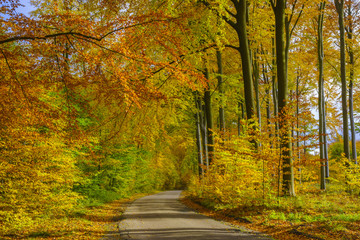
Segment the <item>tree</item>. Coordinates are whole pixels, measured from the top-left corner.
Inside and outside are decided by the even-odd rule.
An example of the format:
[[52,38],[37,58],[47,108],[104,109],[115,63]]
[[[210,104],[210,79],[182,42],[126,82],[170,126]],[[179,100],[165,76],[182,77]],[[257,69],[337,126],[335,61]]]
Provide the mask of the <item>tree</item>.
[[347,100],[347,89],[346,72],[345,41],[345,37],[344,14],[344,0],[334,0],[335,5],[338,16],[339,31],[340,33],[339,37],[340,39],[340,63],[341,93],[342,105],[343,127],[343,137],[344,149],[345,157],[349,159],[350,158],[349,135],[348,117]]
[[[233,6],[228,9],[226,6],[224,10],[226,13],[222,14],[220,9],[215,9],[217,14],[224,19],[224,21],[230,25],[232,29],[234,29],[237,35],[239,45],[238,47],[232,46],[231,47],[236,49],[240,53],[242,64],[242,73],[244,85],[244,95],[247,119],[252,119],[254,115],[254,91],[252,77],[252,63],[250,54],[250,50],[248,38],[247,27],[247,13],[248,9],[247,6],[248,2],[245,0],[231,0]],[[206,6],[211,9],[214,7],[206,0],[200,1]],[[232,8],[235,8],[236,13],[233,12]]]
[[280,146],[280,152],[283,165],[283,194],[292,196],[295,195],[293,166],[291,150],[290,129],[289,125],[286,119],[286,109],[288,102],[288,90],[287,67],[287,54],[288,46],[286,46],[287,41],[285,39],[285,18],[286,0],[281,0],[277,1],[271,1],[271,5],[272,5],[275,16],[275,36],[277,77],[278,83],[278,108],[281,119],[279,125],[281,143]]
[[216,50],[217,63],[218,67],[218,78],[217,76],[218,82],[218,88],[220,101],[219,112],[219,120],[220,130],[221,134],[225,135],[225,121],[224,102],[224,92],[223,71],[222,58],[220,50]]
[[204,91],[204,114],[206,125],[206,133],[208,154],[209,158],[208,159],[207,165],[208,167],[211,163],[213,159],[214,155],[214,136],[213,127],[212,110],[211,99],[211,95],[210,90],[211,92],[209,81],[210,81],[209,72],[208,68],[206,67],[204,73],[205,77],[208,81],[207,87]]
[[323,65],[324,59],[323,61],[324,56],[323,43],[323,28],[324,14],[325,2],[320,2],[319,7],[319,14],[317,20],[317,42],[318,64],[318,69],[319,73],[318,78],[318,98],[319,120],[319,136],[320,158],[320,162],[321,166],[320,171],[321,175],[320,182],[320,189],[326,189],[326,179],[325,181],[326,175],[326,162],[327,160],[325,156],[325,150],[326,152],[325,145],[326,139],[325,130],[326,128],[325,121],[324,86],[324,80],[323,73],[324,69]]
[[349,68],[350,66],[349,75],[349,104],[350,122],[351,140],[352,154],[351,158],[357,165],[356,137],[355,130],[354,113],[354,109],[353,96],[354,88],[355,68],[354,45],[354,28],[356,23],[356,19],[359,11],[359,3],[355,3],[352,1],[348,1],[346,4],[346,15],[345,13],[346,24],[345,29],[348,41],[347,42],[347,51],[349,58]]

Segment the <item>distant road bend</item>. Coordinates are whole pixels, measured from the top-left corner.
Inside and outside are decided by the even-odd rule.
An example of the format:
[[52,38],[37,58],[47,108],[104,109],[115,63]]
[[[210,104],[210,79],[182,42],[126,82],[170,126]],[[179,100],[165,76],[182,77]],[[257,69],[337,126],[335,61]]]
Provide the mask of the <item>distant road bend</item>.
[[268,240],[272,239],[259,234],[246,232],[237,228],[196,213],[179,202],[179,198],[181,191],[167,191],[161,193],[141,198],[132,203],[126,210],[123,216],[124,218],[119,224],[120,231],[122,240],[140,240],[144,239],[151,240],[214,240]]

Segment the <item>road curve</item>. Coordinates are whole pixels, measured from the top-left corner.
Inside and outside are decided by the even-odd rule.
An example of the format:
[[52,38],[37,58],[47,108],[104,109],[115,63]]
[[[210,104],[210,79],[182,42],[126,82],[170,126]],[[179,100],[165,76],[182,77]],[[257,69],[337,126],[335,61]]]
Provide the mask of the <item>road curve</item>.
[[181,191],[168,191],[144,197],[137,200],[130,205],[123,214],[124,219],[119,224],[120,233],[123,240],[133,239],[140,240],[144,239],[151,240],[204,240],[267,240],[271,239],[259,234],[246,232],[237,228],[196,213],[179,202],[179,198]]

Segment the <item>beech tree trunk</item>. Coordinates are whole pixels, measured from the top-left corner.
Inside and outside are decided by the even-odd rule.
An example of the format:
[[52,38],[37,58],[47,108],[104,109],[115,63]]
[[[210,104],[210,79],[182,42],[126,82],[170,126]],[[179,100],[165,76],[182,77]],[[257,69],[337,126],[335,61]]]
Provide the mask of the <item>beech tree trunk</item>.
[[242,101],[238,101],[238,125],[237,123],[238,131],[238,136],[240,136],[242,131],[241,126],[241,119],[244,119],[245,117],[244,105]]
[[353,104],[353,87],[354,75],[355,63],[353,45],[352,41],[353,39],[353,29],[352,14],[351,1],[348,5],[347,10],[347,14],[349,18],[348,24],[346,29],[347,31],[347,38],[350,40],[347,48],[349,57],[350,72],[349,75],[349,109],[350,117],[351,139],[351,145],[352,151],[351,157],[355,164],[357,164],[357,159],[356,142],[355,125],[354,121]]
[[220,101],[219,112],[219,124],[220,132],[224,135],[223,138],[224,140],[225,132],[225,122],[224,103],[224,95],[223,76],[222,78],[223,73],[222,58],[221,53],[218,49],[216,52],[218,69],[218,78],[217,76],[218,82],[219,100]]
[[334,1],[338,15],[339,28],[340,34],[340,56],[341,84],[341,90],[342,104],[343,126],[343,135],[344,149],[345,157],[349,159],[350,155],[349,140],[349,131],[348,120],[347,99],[347,95],[346,72],[346,62],[345,53],[345,39],[344,16],[344,0],[334,0]]
[[260,105],[259,88],[259,87],[260,69],[258,61],[256,52],[254,52],[253,64],[254,74],[254,84],[255,94],[256,106],[256,110],[258,121],[259,127],[261,130],[261,116]]
[[280,144],[280,148],[283,174],[282,191],[284,195],[295,196],[294,179],[293,164],[291,147],[290,128],[289,124],[287,120],[286,112],[286,108],[288,104],[288,90],[287,67],[286,50],[289,48],[286,46],[285,35],[285,12],[286,0],[277,0],[276,3],[272,2],[275,16],[275,35],[276,57],[277,74],[278,84],[278,108],[280,116],[280,120],[279,127],[281,143]]
[[[267,125],[268,129],[270,127],[271,119],[270,99],[271,97],[270,92],[270,88],[269,77],[267,74],[267,70],[265,64],[262,64],[262,72],[263,78],[265,82],[266,86],[267,84],[265,91],[265,95],[266,113]],[[272,135],[270,131],[269,137],[273,136]]]
[[237,33],[239,41],[239,51],[241,56],[242,64],[242,69],[244,85],[244,91],[246,111],[247,119],[252,119],[254,115],[254,102],[252,78],[252,66],[250,53],[248,41],[247,30],[246,31],[247,23],[246,19],[247,15],[247,0],[240,0],[238,1],[233,1],[236,9],[236,17],[237,23],[236,21],[235,29]]
[[319,73],[318,80],[318,97],[319,119],[319,137],[320,159],[320,189],[325,190],[326,188],[326,167],[325,146],[325,138],[326,138],[324,130],[325,130],[325,121],[324,98],[324,89],[323,66],[323,60],[324,56],[323,47],[323,19],[324,15],[323,11],[325,7],[325,2],[321,2],[319,6],[319,10],[320,12],[318,17],[317,42],[318,64],[318,69]]
[[296,122],[297,128],[296,132],[297,142],[297,158],[299,166],[298,171],[300,176],[299,179],[300,184],[301,182],[301,165],[300,160],[301,162],[300,142],[300,133],[299,128],[300,130],[299,116],[300,112],[299,103],[300,92],[299,91],[300,77],[298,74],[296,84]]
[[[250,120],[254,117],[254,92],[252,78],[252,65],[249,46],[248,40],[247,29],[247,13],[248,9],[247,4],[249,3],[245,0],[232,0],[235,11],[233,12],[231,8],[225,9],[237,20],[235,21],[224,16],[222,17],[224,21],[230,25],[230,27],[234,29],[238,35],[239,47],[235,47],[238,51],[240,53],[242,66],[242,74],[244,86],[244,95],[247,119]],[[199,1],[210,9],[212,9],[212,6],[210,2],[206,0]],[[254,144],[257,149],[257,144],[254,140]]]
[[[206,134],[207,144],[206,142],[208,153],[208,158],[207,167],[211,164],[213,157],[214,148],[213,143],[214,145],[213,134],[213,126],[212,113],[211,98],[210,87],[209,83],[208,83],[204,93],[204,109],[205,113],[204,113],[206,121]],[[209,72],[207,68],[205,70],[205,76],[208,81],[209,81]]]
[[206,167],[206,170],[208,170],[209,164],[208,145],[207,144],[207,130],[206,117],[204,116],[205,108],[202,102],[202,99],[199,95],[197,99],[199,110],[200,129],[201,136],[202,150],[202,155],[204,167]]
[[328,178],[329,178],[330,174],[329,169],[329,162],[328,153],[327,136],[327,132],[326,128],[327,124],[326,119],[326,109],[325,96],[323,101],[324,107],[323,106],[324,114],[324,137],[325,135],[324,142],[324,150],[326,162],[325,171],[325,177]]
[[[276,51],[275,42],[275,38],[272,38],[272,79],[272,91],[274,110],[274,115],[277,119],[278,117],[278,91],[276,77],[276,70],[275,72],[276,66]],[[277,137],[279,133],[279,122],[277,121],[275,121],[275,131]]]
[[199,175],[203,175],[204,174],[203,169],[204,164],[203,155],[204,151],[203,150],[203,140],[201,128],[201,116],[200,118],[201,110],[201,103],[199,100],[198,92],[195,92],[194,96],[196,109],[195,117],[196,123],[196,140],[198,152],[198,157],[199,171]]
[[350,119],[351,131],[352,155],[352,159],[356,165],[357,163],[357,159],[356,140],[355,125],[354,121],[353,104],[353,70],[351,67],[350,74],[349,95],[349,105]]

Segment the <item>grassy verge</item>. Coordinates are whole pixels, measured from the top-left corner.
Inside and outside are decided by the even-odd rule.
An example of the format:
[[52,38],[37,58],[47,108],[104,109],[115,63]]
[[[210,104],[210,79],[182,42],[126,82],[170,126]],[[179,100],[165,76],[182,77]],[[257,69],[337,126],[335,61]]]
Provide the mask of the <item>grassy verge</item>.
[[186,197],[182,200],[186,205],[198,211],[203,214],[223,220],[255,230],[265,233],[276,239],[298,239],[296,240],[307,239],[346,240],[360,239],[360,200],[358,196],[351,195],[344,193],[340,194],[332,193],[326,193],[319,191],[315,191],[298,197],[288,198],[280,198],[277,203],[260,206],[245,206],[233,208],[229,206],[211,206],[208,201],[203,199]]
[[3,235],[0,234],[0,239],[8,240],[11,239],[27,239],[31,240],[50,239],[58,239],[67,240],[82,239],[87,240],[96,239],[100,239],[104,236],[113,237],[118,240],[117,222],[121,219],[121,216],[126,205],[136,199],[146,195],[147,194],[137,194],[131,197],[113,201],[112,202],[100,205],[99,203],[95,204],[91,204],[78,209],[77,211],[66,217],[56,218],[42,218],[37,220],[36,223],[21,230],[13,234]]

